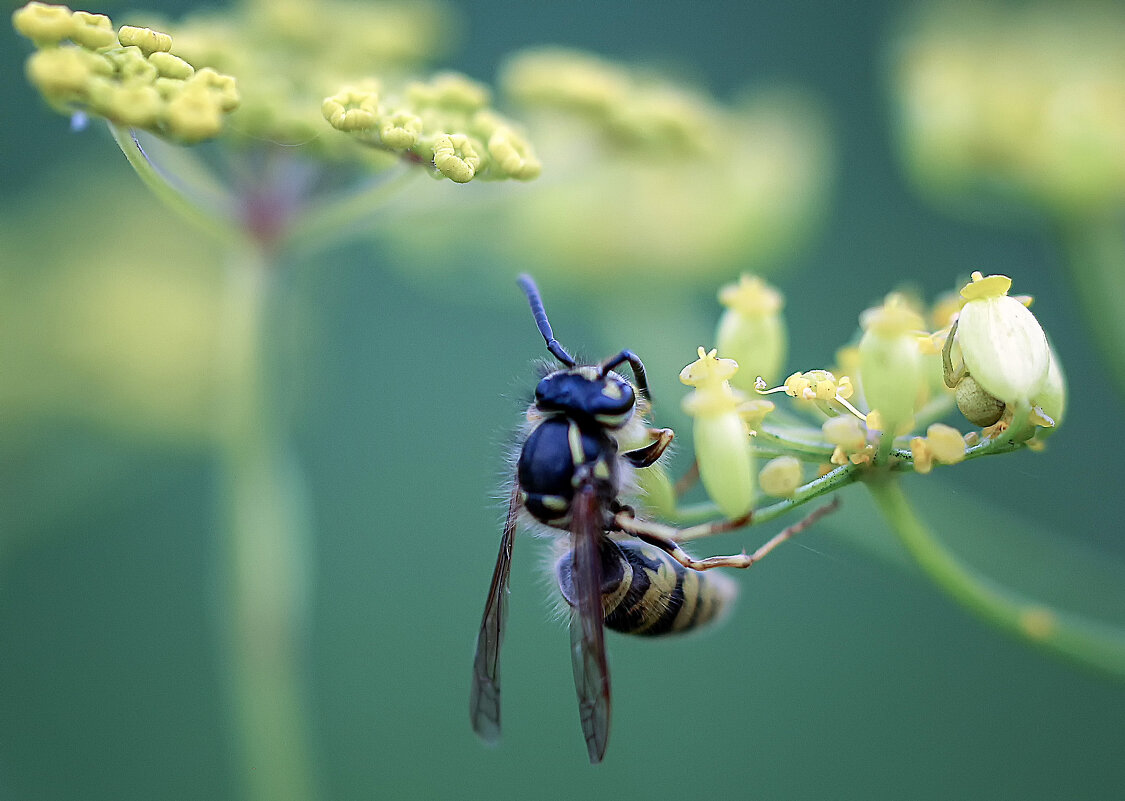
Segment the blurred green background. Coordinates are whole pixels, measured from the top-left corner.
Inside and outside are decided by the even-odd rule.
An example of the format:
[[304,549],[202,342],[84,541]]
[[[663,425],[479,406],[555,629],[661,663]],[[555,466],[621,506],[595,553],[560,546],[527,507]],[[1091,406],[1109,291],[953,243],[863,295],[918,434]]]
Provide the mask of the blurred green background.
[[[543,347],[512,278],[536,261],[461,264],[376,238],[336,246],[284,276],[270,346],[276,403],[290,410],[295,450],[306,475],[311,530],[299,665],[314,778],[322,798],[597,798],[644,794],[689,798],[1110,798],[1125,788],[1125,687],[1001,637],[941,596],[899,555],[859,489],[845,492],[844,510],[743,576],[737,610],[718,630],[666,642],[610,636],[615,719],[606,763],[590,768],[578,727],[565,627],[554,619],[541,542],[517,541],[504,665],[504,742],[491,751],[473,737],[466,717],[473,644],[499,537],[506,456]],[[99,125],[77,135],[28,88],[20,66],[30,46],[4,30],[0,93],[0,542],[0,797],[18,799],[240,799],[245,785],[230,719],[217,594],[222,556],[215,460],[199,437],[211,413],[219,253],[148,196]],[[1032,594],[1125,626],[1125,548],[1117,454],[1123,408],[1089,339],[1046,223],[1004,227],[946,214],[918,198],[896,158],[886,64],[905,3],[462,3],[463,36],[448,66],[489,81],[508,51],[553,42],[660,67],[729,98],[747,85],[797,84],[820,99],[828,116],[837,166],[826,217],[802,249],[775,264],[771,279],[786,293],[792,370],[825,365],[855,330],[858,312],[903,284],[932,297],[974,269],[1013,275],[1017,292],[1029,292],[1070,378],[1069,417],[1046,451],[986,459],[910,479],[908,489],[942,537],[973,565]],[[658,421],[685,432],[675,465],[685,468],[689,450],[676,373],[713,334],[716,286],[738,270],[661,290],[659,274],[611,297],[554,273],[542,281],[557,336],[570,347],[595,358],[629,346],[644,357],[654,377]],[[732,534],[698,549],[709,554],[757,546],[777,528]],[[192,6],[166,2],[152,7],[175,16]],[[458,197],[450,187],[443,213],[456,214]]]

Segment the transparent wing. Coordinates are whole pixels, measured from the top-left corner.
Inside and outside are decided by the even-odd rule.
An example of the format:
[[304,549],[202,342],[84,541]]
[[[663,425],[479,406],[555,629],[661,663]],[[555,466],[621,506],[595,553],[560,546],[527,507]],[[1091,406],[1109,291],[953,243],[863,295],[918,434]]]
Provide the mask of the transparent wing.
[[592,485],[582,485],[575,495],[572,507],[573,561],[572,576],[576,605],[573,610],[570,625],[572,662],[582,727],[591,763],[599,763],[604,756],[608,739],[610,720],[610,687],[604,640],[604,615],[601,596],[602,578],[600,543],[604,535],[602,507]]
[[488,743],[495,744],[500,738],[500,693],[499,660],[507,614],[508,589],[513,543],[520,504],[518,486],[514,486],[498,555],[477,640],[470,700],[470,719],[474,731]]

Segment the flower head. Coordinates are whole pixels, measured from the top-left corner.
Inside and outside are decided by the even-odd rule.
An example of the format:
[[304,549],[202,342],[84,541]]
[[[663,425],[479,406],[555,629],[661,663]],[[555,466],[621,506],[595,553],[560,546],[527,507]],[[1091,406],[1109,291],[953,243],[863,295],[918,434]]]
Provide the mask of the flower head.
[[1051,359],[1045,334],[1033,314],[1018,300],[1007,295],[1012,280],[1004,276],[984,276],[978,271],[960,293],[966,300],[958,318],[956,335],[967,372],[984,391],[1006,405],[1029,406],[1046,382]]
[[701,480],[710,497],[724,514],[732,519],[749,512],[754,498],[753,456],[748,425],[739,410],[745,396],[730,387],[729,379],[738,371],[738,364],[730,359],[719,359],[716,350],[707,351],[700,346],[697,360],[681,370],[680,381],[695,388],[683,402],[685,411],[694,417],[693,438]]
[[756,377],[761,376],[768,382],[776,380],[786,355],[786,333],[781,311],[784,301],[780,293],[756,276],[743,274],[738,283],[725,285],[719,292],[719,300],[725,308],[718,325],[716,340],[719,349],[737,359],[740,369],[732,383],[744,391],[753,391]]
[[195,142],[216,136],[222,131],[225,117],[238,107],[240,100],[233,78],[213,72],[201,77],[190,62],[172,53],[173,40],[168,34],[148,28],[123,26],[116,33],[108,16],[72,11],[65,6],[32,2],[13,13],[13,26],[40,48],[27,61],[27,75],[48,102],[66,113],[81,112],[96,115],[122,125],[145,130],[176,141]]

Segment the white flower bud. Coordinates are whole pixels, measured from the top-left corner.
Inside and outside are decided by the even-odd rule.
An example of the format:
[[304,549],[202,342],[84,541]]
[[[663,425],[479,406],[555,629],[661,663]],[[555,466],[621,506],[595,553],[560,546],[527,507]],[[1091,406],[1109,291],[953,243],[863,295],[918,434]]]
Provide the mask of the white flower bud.
[[971,282],[960,291],[967,300],[959,315],[957,326],[957,339],[960,344],[963,361],[968,372],[986,392],[1008,405],[1029,406],[1046,382],[1051,361],[1049,348],[1044,332],[1034,315],[1018,300],[1006,294],[1011,284],[1011,279],[998,275],[984,277],[976,271]]

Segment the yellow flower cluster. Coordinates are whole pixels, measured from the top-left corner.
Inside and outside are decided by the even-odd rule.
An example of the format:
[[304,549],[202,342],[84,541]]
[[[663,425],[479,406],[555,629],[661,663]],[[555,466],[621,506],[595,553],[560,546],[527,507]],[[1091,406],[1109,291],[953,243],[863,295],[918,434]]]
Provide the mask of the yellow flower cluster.
[[1027,4],[967,4],[962,2],[931,5],[909,25],[896,50],[896,90],[904,149],[909,165],[924,188],[946,194],[996,188],[1067,215],[1125,200],[1125,12],[1120,4],[1049,4],[1041,1]]
[[419,65],[443,54],[450,30],[456,28],[459,20],[449,9],[435,2],[355,2],[351,0],[242,0],[229,8],[195,13],[168,27],[184,55],[237,76],[244,98],[230,133],[251,145],[270,143],[300,147],[303,155],[337,161],[370,160],[374,152],[328,130],[321,112],[324,98],[367,75],[386,77],[414,72]]
[[426,82],[413,82],[398,90],[387,90],[373,78],[360,85],[347,86],[322,102],[322,113],[331,126],[365,145],[401,154],[432,166],[434,174],[462,184],[476,178],[528,180],[539,176],[540,164],[527,140],[514,125],[488,107],[489,95],[487,88],[457,73],[443,73]]
[[503,82],[508,93],[520,103],[530,106],[555,108],[583,115],[598,126],[609,136],[627,144],[676,152],[697,152],[714,148],[724,129],[723,111],[699,94],[589,54],[560,48],[544,48],[523,53],[508,63]]
[[143,129],[177,141],[196,142],[219,135],[227,115],[239,106],[240,96],[233,78],[209,68],[195,69],[192,64],[172,52],[172,38],[166,34],[146,28],[123,26],[116,32],[107,16],[71,10],[65,6],[31,2],[13,12],[13,27],[36,44],[38,49],[27,61],[27,75],[49,103],[67,113],[82,111],[131,127]]

